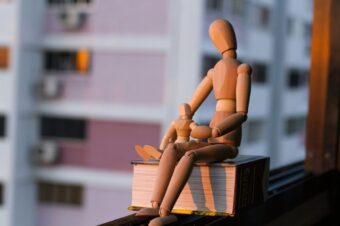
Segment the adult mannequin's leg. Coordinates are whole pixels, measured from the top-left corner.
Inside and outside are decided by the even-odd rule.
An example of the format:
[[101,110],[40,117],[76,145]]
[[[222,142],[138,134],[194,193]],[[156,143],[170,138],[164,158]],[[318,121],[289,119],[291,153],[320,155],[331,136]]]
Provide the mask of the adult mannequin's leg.
[[162,201],[170,181],[177,163],[180,158],[188,151],[194,148],[204,147],[208,145],[207,143],[187,142],[185,143],[172,143],[167,146],[162,156],[160,161],[156,179],[155,182],[153,193],[151,200],[152,203],[158,203],[157,208]]
[[144,208],[139,211],[136,215],[139,216],[158,216],[159,212],[159,206],[163,198],[172,175],[178,160],[178,153],[176,148],[176,144],[171,143],[169,144],[168,144],[160,160],[159,166],[157,174],[151,199],[152,207],[153,208]]
[[175,144],[172,143],[168,145],[167,146],[160,160],[159,166],[154,186],[153,193],[151,198],[151,202],[160,204],[163,198],[173,173],[178,160],[178,152]]

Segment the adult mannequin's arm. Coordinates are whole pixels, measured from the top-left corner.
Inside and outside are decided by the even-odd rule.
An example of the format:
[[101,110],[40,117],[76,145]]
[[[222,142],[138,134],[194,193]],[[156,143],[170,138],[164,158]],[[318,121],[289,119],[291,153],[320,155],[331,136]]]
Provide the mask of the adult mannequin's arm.
[[207,97],[211,91],[213,87],[212,80],[213,69],[210,69],[208,72],[206,77],[204,78],[196,89],[191,99],[188,104],[189,104],[191,109],[192,115],[196,112],[199,107]]
[[250,77],[251,73],[251,67],[246,64],[240,64],[237,70],[238,75],[237,79],[236,94],[236,113],[229,116],[213,128],[212,137],[216,137],[221,136],[228,133],[237,128],[244,122],[247,120],[247,117],[249,102],[251,87],[251,81]]

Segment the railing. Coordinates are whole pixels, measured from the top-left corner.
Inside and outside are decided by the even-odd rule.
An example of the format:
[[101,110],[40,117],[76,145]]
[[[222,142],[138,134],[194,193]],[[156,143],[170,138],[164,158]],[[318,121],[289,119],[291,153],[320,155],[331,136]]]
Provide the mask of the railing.
[[[270,172],[268,191],[268,198],[266,202],[260,205],[251,207],[239,213],[234,217],[217,217],[193,215],[175,215],[180,219],[176,223],[171,225],[186,226],[192,225],[199,226],[204,225],[208,226],[229,225],[265,225],[273,221],[280,220],[280,217],[288,213],[297,207],[306,204],[315,206],[313,212],[301,212],[301,215],[296,219],[291,219],[298,225],[308,225],[312,215],[313,223],[319,222],[331,212],[333,208],[324,208],[324,205],[331,206],[335,206],[335,201],[339,195],[335,192],[339,187],[339,174],[334,171],[318,176],[304,172],[303,162],[298,162]],[[101,225],[99,226],[138,226],[147,225],[152,218],[150,217],[137,217],[132,214]],[[325,201],[324,196],[328,197]],[[286,221],[289,217],[285,216]],[[322,212],[319,208],[323,208]]]

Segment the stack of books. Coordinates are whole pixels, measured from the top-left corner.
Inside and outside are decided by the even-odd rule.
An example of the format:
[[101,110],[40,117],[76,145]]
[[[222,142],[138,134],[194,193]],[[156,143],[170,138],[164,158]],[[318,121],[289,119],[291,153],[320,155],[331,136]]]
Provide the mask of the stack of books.
[[[266,198],[269,169],[269,158],[260,156],[242,156],[242,155],[232,160],[227,160],[223,162],[210,164],[204,163],[196,163],[189,179],[178,199],[172,212],[183,214],[191,214],[232,216],[238,211],[247,207],[263,202]],[[132,202],[129,210],[137,210],[143,207],[151,207],[150,200],[156,177],[159,161],[132,161],[133,167]]]

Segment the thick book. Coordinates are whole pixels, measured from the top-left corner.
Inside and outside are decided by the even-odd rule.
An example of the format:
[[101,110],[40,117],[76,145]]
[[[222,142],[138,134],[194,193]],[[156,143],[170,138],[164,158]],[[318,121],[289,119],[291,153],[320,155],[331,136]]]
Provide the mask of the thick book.
[[[208,163],[196,163],[189,179],[178,199],[172,211],[173,213],[186,214],[196,214],[216,216],[232,216],[239,211],[247,207],[261,203],[266,199],[269,169],[269,158],[260,156],[249,156],[241,155],[236,158],[231,160],[227,160],[223,162],[207,164]],[[143,207],[151,207],[150,200],[157,172],[159,161],[133,161],[132,203],[129,210],[137,210]]]

